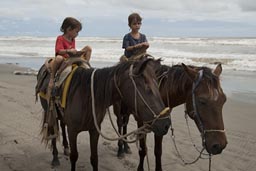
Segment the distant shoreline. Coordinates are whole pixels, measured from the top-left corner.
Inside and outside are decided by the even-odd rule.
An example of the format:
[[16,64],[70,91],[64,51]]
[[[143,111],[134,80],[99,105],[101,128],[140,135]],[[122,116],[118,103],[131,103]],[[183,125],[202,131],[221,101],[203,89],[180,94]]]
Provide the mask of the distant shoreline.
[[[256,83],[256,76],[255,72],[246,71],[242,71],[228,70],[223,69],[221,76],[221,84],[223,89],[227,96],[227,97],[231,97],[239,101],[243,101],[247,103],[252,103],[256,104],[256,91],[255,87]],[[15,63],[1,64],[0,62],[0,68],[2,64],[3,65],[6,65],[10,67],[17,68],[16,70],[26,71],[30,72],[31,71],[38,71],[38,70]],[[116,63],[109,61],[111,62],[99,61],[93,61],[92,59],[91,66],[97,68],[102,68],[112,66],[116,64]],[[43,62],[39,65],[42,66]]]

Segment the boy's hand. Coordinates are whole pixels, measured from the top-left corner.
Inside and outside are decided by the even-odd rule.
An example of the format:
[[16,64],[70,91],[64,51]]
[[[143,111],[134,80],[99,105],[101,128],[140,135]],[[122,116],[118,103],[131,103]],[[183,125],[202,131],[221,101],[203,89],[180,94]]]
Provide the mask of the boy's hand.
[[71,48],[68,52],[69,56],[72,57],[79,57],[85,53],[85,51],[78,51],[74,49],[71,50]]
[[77,50],[75,49],[68,49],[68,53],[71,54],[75,55],[77,52]]

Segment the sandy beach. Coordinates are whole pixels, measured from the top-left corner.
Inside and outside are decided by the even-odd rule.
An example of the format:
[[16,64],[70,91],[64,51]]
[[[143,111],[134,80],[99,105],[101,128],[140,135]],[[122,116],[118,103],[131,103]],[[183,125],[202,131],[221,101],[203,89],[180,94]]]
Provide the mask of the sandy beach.
[[[0,64],[0,171],[45,171],[47,170],[66,171],[70,170],[69,158],[63,155],[62,143],[58,141],[59,156],[61,164],[58,168],[51,168],[51,164],[52,155],[50,149],[41,144],[41,138],[39,134],[42,114],[42,110],[39,102],[35,103],[34,89],[36,82],[36,77],[27,75],[14,75],[13,71],[27,71],[27,68],[22,68],[12,64]],[[223,110],[223,114],[228,144],[225,150],[219,155],[212,157],[211,171],[256,171],[256,119],[255,115],[256,103],[256,97],[255,92],[237,91],[228,88],[230,84],[241,84],[245,90],[247,85],[255,87],[256,79],[255,73],[251,74],[243,73],[238,74],[231,71],[227,72],[224,71],[222,78],[222,84],[225,85],[224,91],[226,92],[228,98]],[[108,141],[100,137],[98,148],[99,162],[99,170],[106,171],[135,171],[137,167],[139,158],[137,150],[136,144],[130,144],[132,154],[128,154],[122,159],[116,158],[117,148],[117,142]],[[169,134],[164,137],[162,162],[164,171],[207,171],[209,160],[200,160],[196,163],[192,165],[184,166],[178,157]],[[176,141],[182,155],[186,161],[191,161],[196,158],[198,154],[192,145],[188,135],[186,124],[184,117],[184,106],[179,106],[173,110],[173,124],[175,131]],[[77,171],[88,170],[92,170],[90,163],[90,149],[88,140],[88,132],[82,132],[78,138],[78,142],[79,158],[77,164]],[[154,171],[154,148],[153,135],[151,132],[148,136],[147,142],[149,153],[149,159],[150,169]],[[114,131],[107,116],[106,116],[103,122],[102,127],[106,134],[110,136],[115,136]],[[189,119],[193,138],[200,149],[201,146],[199,132],[195,127],[193,122]],[[129,126],[129,130],[136,129],[136,124],[132,117]],[[145,161],[145,171],[148,165]]]

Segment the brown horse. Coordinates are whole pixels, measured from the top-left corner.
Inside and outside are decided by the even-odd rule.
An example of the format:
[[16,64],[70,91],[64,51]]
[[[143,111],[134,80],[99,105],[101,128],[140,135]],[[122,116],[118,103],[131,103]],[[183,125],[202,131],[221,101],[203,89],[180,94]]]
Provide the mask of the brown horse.
[[[134,117],[139,121],[143,123],[158,136],[162,136],[167,133],[170,125],[170,120],[168,116],[168,112],[162,112],[166,109],[161,97],[156,82],[155,69],[161,62],[150,59],[137,62],[125,62],[112,67],[95,70],[93,69],[85,69],[81,67],[76,70],[71,81],[71,86],[68,93],[67,100],[67,104],[64,110],[64,121],[67,126],[71,152],[70,154],[71,168],[72,171],[76,171],[76,162],[78,158],[77,143],[77,137],[80,132],[85,131],[89,131],[91,152],[91,164],[94,171],[98,171],[98,152],[97,147],[98,145],[99,133],[96,128],[97,124],[100,129],[100,125],[103,120],[107,108],[116,102],[122,100],[129,109],[134,112]],[[95,102],[95,105],[92,101],[92,98]],[[42,105],[46,111],[45,105]],[[46,100],[42,99],[40,100],[44,101]],[[94,114],[96,115],[94,119]]]
[[[181,104],[186,103],[186,112],[192,120],[193,119],[198,128],[201,133],[202,139],[202,144],[206,149],[209,154],[220,154],[226,146],[227,142],[222,115],[222,109],[226,99],[226,97],[221,88],[219,77],[222,71],[221,65],[219,64],[214,71],[207,67],[203,67],[187,66],[183,64],[181,65],[169,66],[163,65],[157,70],[157,74],[160,93],[165,105],[171,108],[171,109]],[[120,133],[123,125],[122,133],[126,131],[130,112],[127,110],[125,105],[121,102],[116,104],[114,107],[116,116],[117,114],[117,122]],[[156,171],[162,171],[161,161],[162,149],[162,136],[155,135],[155,149],[154,149],[156,165]],[[144,139],[141,139],[140,145],[141,149],[139,152],[140,160],[138,171],[143,171],[143,165],[146,152]],[[119,148],[118,152],[118,156],[122,156],[124,152],[129,150],[128,144],[120,140],[118,143]]]

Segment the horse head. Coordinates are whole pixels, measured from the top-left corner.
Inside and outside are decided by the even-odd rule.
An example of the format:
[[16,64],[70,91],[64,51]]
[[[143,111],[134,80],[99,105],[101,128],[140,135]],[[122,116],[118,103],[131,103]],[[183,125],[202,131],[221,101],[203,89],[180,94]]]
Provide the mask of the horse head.
[[169,108],[166,108],[161,98],[156,80],[155,70],[160,64],[160,60],[148,59],[137,61],[136,62],[126,62],[123,64],[124,66],[130,63],[129,67],[121,74],[120,71],[117,74],[118,79],[117,83],[115,83],[121,97],[122,102],[130,109],[131,109],[134,116],[137,121],[141,122],[145,125],[148,125],[153,132],[157,135],[165,135],[168,131],[170,125],[169,112]]
[[222,112],[223,106],[226,101],[226,97],[220,85],[219,77],[222,71],[221,63],[216,67],[214,71],[213,71],[206,67],[196,68],[198,67],[190,67],[183,64],[182,65],[185,71],[189,77],[192,81],[192,88],[191,92],[186,101],[186,112],[190,118],[194,120],[198,128],[201,133],[203,146],[204,146],[209,154],[220,154],[227,144],[227,140],[226,138],[223,120]]

